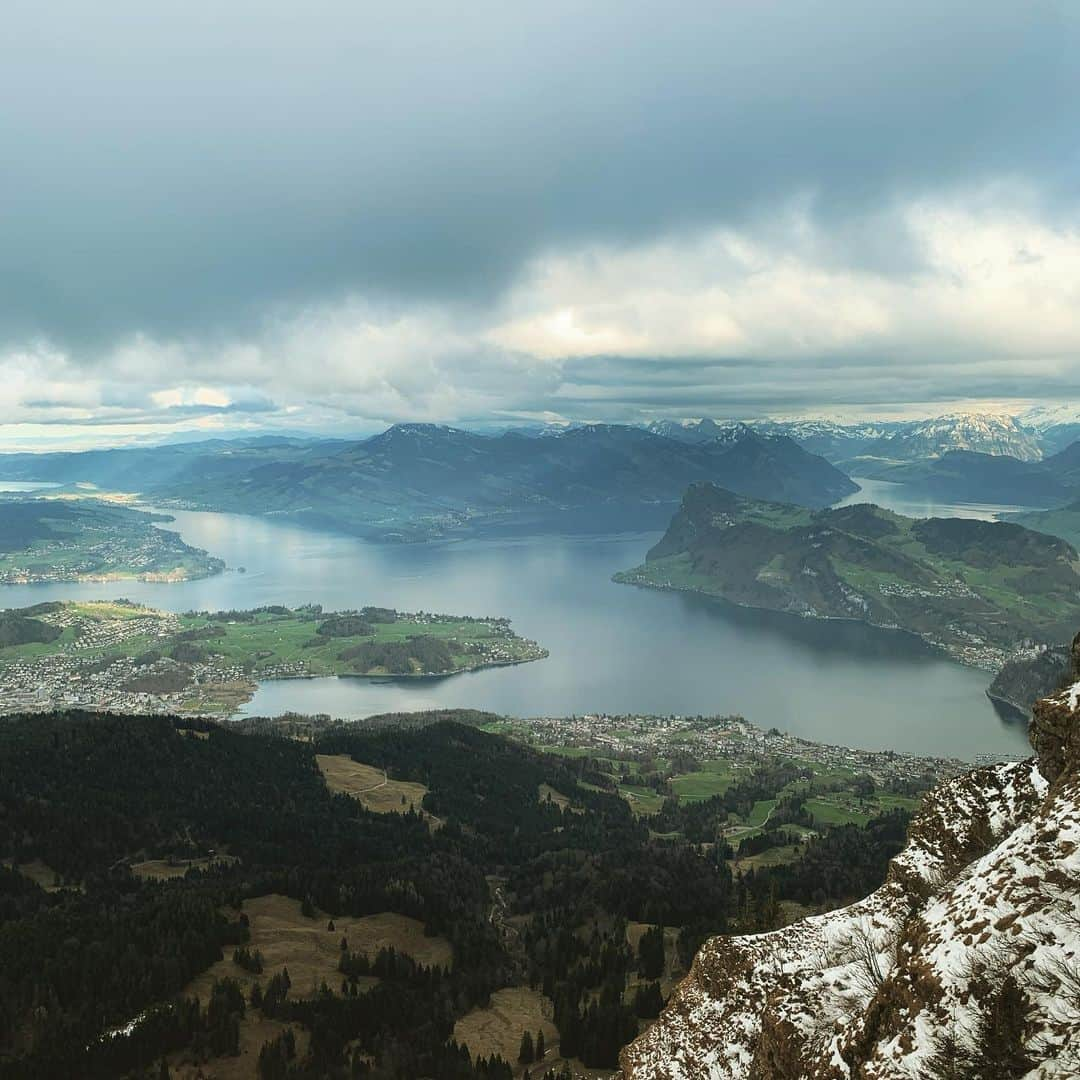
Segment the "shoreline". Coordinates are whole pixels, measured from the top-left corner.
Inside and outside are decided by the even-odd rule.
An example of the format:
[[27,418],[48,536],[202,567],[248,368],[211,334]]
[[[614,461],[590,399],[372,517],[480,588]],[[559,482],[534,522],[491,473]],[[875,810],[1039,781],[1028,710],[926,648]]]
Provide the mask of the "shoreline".
[[254,700],[261,683],[329,679],[398,681],[402,680],[419,681],[427,679],[440,680],[476,671],[534,663],[548,658],[551,654],[546,648],[540,656],[515,659],[492,661],[441,672],[409,673],[352,673],[348,672],[320,674],[286,674],[274,676],[255,677],[246,699],[227,710],[208,711],[184,710],[183,715],[230,719],[237,716],[239,710]]
[[46,577],[38,575],[29,576],[15,580],[0,580],[0,591],[5,586],[66,585],[101,584],[133,582],[161,584],[179,584],[213,578],[225,573],[230,569],[224,565],[219,569],[213,569],[200,573],[185,573],[181,576],[177,576],[170,572],[158,572],[150,571],[143,574],[124,574],[120,573],[98,574],[82,574],[71,577]]
[[966,661],[962,656],[923,633],[893,624],[883,624],[852,616],[838,616],[814,613],[802,613],[738,602],[718,593],[713,593],[699,587],[666,583],[661,584],[630,576],[634,571],[617,571],[610,579],[615,583],[646,589],[675,592],[698,596],[744,610],[766,612],[786,617],[806,620],[860,624],[880,631],[904,634],[916,639],[943,657],[966,668],[996,674],[1008,659],[1003,650],[999,665],[993,668]]

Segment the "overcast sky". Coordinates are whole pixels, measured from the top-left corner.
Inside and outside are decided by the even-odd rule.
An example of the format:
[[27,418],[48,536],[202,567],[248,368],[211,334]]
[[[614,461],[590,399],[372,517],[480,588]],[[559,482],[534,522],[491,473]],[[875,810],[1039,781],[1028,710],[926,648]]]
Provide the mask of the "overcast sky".
[[301,428],[356,433],[404,418],[469,423],[545,417],[634,420],[655,416],[902,412],[1080,396],[1080,5],[1068,2],[678,2],[410,3],[318,2],[7,0],[0,50],[0,447],[154,437],[170,431]]

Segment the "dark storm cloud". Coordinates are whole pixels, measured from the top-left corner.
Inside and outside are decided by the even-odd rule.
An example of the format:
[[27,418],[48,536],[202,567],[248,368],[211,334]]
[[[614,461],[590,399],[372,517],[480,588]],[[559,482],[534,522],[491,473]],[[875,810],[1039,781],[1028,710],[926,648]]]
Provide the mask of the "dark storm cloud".
[[327,3],[15,3],[6,4],[0,56],[0,333],[10,343],[41,337],[64,344],[76,360],[138,330],[165,339],[216,340],[252,333],[270,306],[332,302],[353,292],[404,302],[447,301],[480,311],[508,286],[528,257],[569,243],[628,243],[708,225],[749,222],[767,234],[777,205],[803,195],[816,218],[829,223],[829,257],[902,275],[918,257],[889,213],[894,202],[1006,176],[1033,185],[1047,215],[1070,199],[1078,176],[1075,144],[1080,96],[1077,20],[1056,3],[577,3],[448,5]]

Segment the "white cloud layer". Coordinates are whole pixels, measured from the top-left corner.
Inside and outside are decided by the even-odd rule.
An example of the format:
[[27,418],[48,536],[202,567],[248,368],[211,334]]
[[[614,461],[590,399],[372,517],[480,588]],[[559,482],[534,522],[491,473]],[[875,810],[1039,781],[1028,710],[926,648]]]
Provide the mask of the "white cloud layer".
[[365,430],[400,418],[457,421],[557,414],[573,418],[726,411],[737,413],[877,400],[892,405],[940,400],[1049,397],[1080,391],[1080,228],[1063,218],[1041,219],[1031,199],[1009,189],[936,202],[922,200],[898,209],[880,226],[904,242],[907,266],[899,273],[853,261],[805,209],[789,208],[763,229],[717,227],[636,244],[589,244],[550,250],[527,263],[510,288],[493,304],[376,302],[356,296],[335,303],[276,309],[251,336],[214,342],[133,336],[89,360],[53,347],[13,351],[0,359],[0,405],[10,422],[166,424],[210,429],[275,425]]

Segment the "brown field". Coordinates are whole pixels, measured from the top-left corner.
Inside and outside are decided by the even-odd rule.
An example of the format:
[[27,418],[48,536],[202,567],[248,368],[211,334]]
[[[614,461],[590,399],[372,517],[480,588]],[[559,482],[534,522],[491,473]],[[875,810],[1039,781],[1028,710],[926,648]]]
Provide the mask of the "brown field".
[[366,809],[379,813],[404,813],[411,807],[420,812],[422,801],[428,790],[423,784],[389,779],[382,769],[354,761],[346,755],[316,755],[316,759],[328,787],[333,792],[346,794],[358,799]]
[[516,1067],[522,1034],[527,1029],[534,1036],[542,1029],[548,1051],[544,1063],[549,1065],[557,1059],[558,1032],[551,1019],[553,1011],[552,1003],[537,991],[523,986],[499,990],[492,995],[490,1005],[483,1009],[475,1009],[459,1020],[454,1029],[455,1040],[467,1044],[473,1057],[498,1054]]
[[[337,970],[342,936],[346,938],[352,951],[363,951],[373,955],[382,947],[392,947],[427,965],[450,966],[453,950],[445,938],[425,936],[422,922],[390,912],[357,918],[334,918],[335,930],[327,930],[329,918],[322,914],[310,920],[301,914],[299,901],[276,894],[246,900],[242,908],[250,920],[249,949],[261,951],[265,968],[261,976],[252,975],[234,963],[229,955],[195,978],[182,993],[208,1001],[214,982],[229,976],[241,984],[247,996],[254,981],[267,982],[272,975],[287,966],[291,981],[290,998],[300,999],[312,996],[323,981],[337,992],[342,979]],[[182,1053],[171,1063],[174,1078],[191,1080],[200,1075],[209,1080],[250,1080],[255,1077],[258,1054],[264,1043],[280,1034],[287,1025],[264,1018],[258,1010],[248,1010],[241,1025],[241,1055],[236,1058],[219,1058],[200,1065],[184,1061]],[[302,1028],[294,1026],[299,1057],[306,1048],[306,1034]],[[361,989],[367,989],[379,982],[375,977],[360,980]]]

